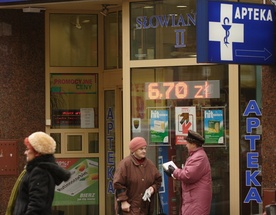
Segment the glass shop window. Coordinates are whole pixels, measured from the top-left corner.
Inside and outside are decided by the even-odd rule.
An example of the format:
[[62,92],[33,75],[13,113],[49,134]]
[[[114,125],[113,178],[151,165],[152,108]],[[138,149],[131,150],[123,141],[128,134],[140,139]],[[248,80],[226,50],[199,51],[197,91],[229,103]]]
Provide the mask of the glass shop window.
[[105,65],[105,69],[113,69],[122,68],[122,13],[123,12],[119,11],[118,12],[108,13],[104,20],[105,24],[104,23],[105,29],[105,38],[104,36],[105,41],[104,46],[105,44],[105,56],[104,54],[105,59],[104,63]]
[[[174,67],[152,68],[136,68],[131,70],[131,110],[132,124],[131,129],[132,133],[132,137],[141,136],[147,140],[149,149],[146,155],[159,167],[161,174],[163,172],[162,163],[173,160],[180,169],[189,155],[185,143],[184,137],[187,133],[189,129],[199,132],[205,139],[204,147],[212,167],[213,196],[211,210],[211,214],[222,214],[226,215],[230,213],[229,188],[229,138],[228,81],[228,65],[211,65],[209,66],[194,66]],[[168,178],[164,173],[163,176],[163,183],[160,190],[160,194],[163,204],[163,209],[166,214],[179,214],[179,205],[181,205],[181,184]]]
[[162,1],[140,2],[131,3],[130,37],[131,45],[131,60],[157,59],[180,58],[194,58],[196,54],[196,1],[192,0],[183,1],[179,0],[174,1],[168,0]]
[[97,74],[64,74],[56,73],[50,75],[50,96],[51,124],[51,128],[60,128],[64,129],[69,128],[98,128],[98,81]]
[[55,67],[69,66],[88,67],[96,67],[98,60],[98,35],[97,37],[98,29],[98,19],[97,15],[77,14],[50,14],[50,66]]

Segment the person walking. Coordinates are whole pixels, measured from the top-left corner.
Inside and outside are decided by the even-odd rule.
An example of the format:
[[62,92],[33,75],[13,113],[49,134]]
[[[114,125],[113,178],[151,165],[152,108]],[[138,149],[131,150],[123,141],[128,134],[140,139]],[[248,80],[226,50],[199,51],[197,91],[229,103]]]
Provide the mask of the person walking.
[[6,215],[50,215],[52,210],[52,204],[55,190],[55,186],[60,184],[61,182],[66,181],[70,178],[70,171],[64,169],[56,163],[54,155],[56,147],[56,142],[51,136],[43,132],[39,131],[31,134],[30,136],[25,138],[24,143],[26,147],[25,153],[27,162],[25,167],[14,186],[7,208]]
[[147,144],[144,138],[140,137],[135,137],[129,142],[129,147],[131,154],[119,162],[114,175],[113,184],[116,191],[115,192],[116,198],[115,209],[118,213],[116,214],[129,215],[152,215],[154,211],[154,196],[158,191],[161,185],[162,179],[161,175],[159,171],[152,161],[146,158],[146,154]]
[[212,188],[211,169],[210,165],[209,160],[202,146],[205,141],[203,137],[198,133],[189,129],[187,137],[184,138],[187,142],[186,146],[188,150],[189,156],[186,161],[183,169],[175,168],[171,165],[169,165],[168,170],[164,170],[167,175],[171,176],[177,180],[181,181],[182,193],[182,204],[180,210],[181,210],[180,215],[209,215],[210,213],[212,197]]

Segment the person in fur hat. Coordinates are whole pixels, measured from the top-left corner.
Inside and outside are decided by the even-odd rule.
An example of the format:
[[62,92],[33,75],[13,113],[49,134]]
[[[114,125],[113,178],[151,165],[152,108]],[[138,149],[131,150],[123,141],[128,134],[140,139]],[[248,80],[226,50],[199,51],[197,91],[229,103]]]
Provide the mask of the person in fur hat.
[[140,137],[135,137],[129,142],[129,147],[131,154],[122,160],[121,160],[116,169],[114,176],[113,183],[115,191],[116,199],[115,209],[117,213],[123,215],[127,214],[140,215],[152,215],[154,211],[154,196],[158,191],[161,185],[162,179],[161,175],[155,164],[150,160],[146,158],[146,154],[147,144],[144,138]]
[[188,134],[185,138],[187,142],[186,147],[188,150],[189,156],[186,160],[184,167],[182,169],[178,168],[175,169],[172,165],[169,165],[169,169],[164,172],[169,176],[173,176],[173,178],[181,182],[182,192],[182,204],[180,210],[181,215],[210,215],[212,196],[212,186],[211,169],[210,165],[209,160],[202,146],[205,142],[205,139],[198,133],[189,129]]
[[66,181],[70,178],[70,171],[64,169],[56,163],[54,155],[56,147],[56,142],[51,136],[43,132],[40,131],[32,133],[29,137],[25,137],[24,143],[26,147],[25,153],[27,163],[23,172],[20,177],[20,183],[18,183],[16,188],[12,191],[12,195],[9,202],[10,206],[5,214],[18,215],[50,215],[52,210],[52,204],[55,190],[55,186],[60,184],[61,182]]

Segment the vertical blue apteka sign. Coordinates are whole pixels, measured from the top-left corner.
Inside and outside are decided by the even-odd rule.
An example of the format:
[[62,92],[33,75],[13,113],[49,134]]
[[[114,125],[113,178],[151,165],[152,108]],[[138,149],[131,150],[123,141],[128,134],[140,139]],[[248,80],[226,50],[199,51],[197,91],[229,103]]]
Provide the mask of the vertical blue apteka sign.
[[255,64],[274,64],[274,6],[272,5],[239,3],[233,2],[223,2],[215,1],[197,0],[197,61],[200,63],[206,62],[217,63]]

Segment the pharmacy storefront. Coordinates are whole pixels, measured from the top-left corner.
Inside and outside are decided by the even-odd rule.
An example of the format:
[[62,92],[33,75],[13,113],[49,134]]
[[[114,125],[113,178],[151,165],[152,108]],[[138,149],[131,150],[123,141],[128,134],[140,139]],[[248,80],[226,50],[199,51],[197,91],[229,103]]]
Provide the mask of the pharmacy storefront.
[[[242,23],[254,16],[257,23],[263,17],[267,26],[273,26],[273,7],[259,9],[257,5],[248,7],[247,5],[231,5],[227,4],[215,5],[215,10],[228,11],[223,18],[223,12],[213,12],[210,28],[215,28],[215,32],[208,34],[203,31],[198,35],[198,28],[207,28],[208,20],[204,23],[199,23],[199,12],[204,15],[204,7],[212,9],[213,5],[205,5],[200,9],[194,0],[187,1],[169,1],[135,2],[124,5],[123,9],[130,12],[130,20],[123,22],[123,36],[125,36],[123,52],[128,53],[130,61],[124,61],[123,68],[123,77],[124,99],[125,104],[131,104],[128,108],[130,119],[124,117],[124,136],[127,140],[137,136],[143,136],[148,142],[148,157],[157,164],[162,174],[163,180],[160,193],[163,210],[168,214],[179,214],[181,190],[180,183],[167,177],[163,172],[162,163],[173,160],[180,169],[188,156],[184,138],[190,129],[201,133],[205,139],[204,148],[209,158],[212,169],[212,181],[213,193],[211,215],[244,214],[262,214],[261,185],[262,181],[260,152],[261,148],[261,80],[262,68],[261,64],[269,64],[269,61],[258,61],[259,57],[255,55],[248,57],[242,45],[253,46],[251,42],[247,43],[247,25],[243,29],[243,35],[236,37],[233,29],[237,28],[240,32]],[[222,54],[227,48],[232,47],[232,59],[229,53],[219,55],[214,50],[219,49]],[[255,15],[249,13],[258,10],[264,15],[257,19]],[[128,145],[124,144],[124,156],[128,155]],[[201,36],[202,42],[196,40]],[[126,131],[131,128],[130,135]]]
[[[159,169],[163,180],[159,193],[162,207],[166,215],[178,215],[181,204],[181,189],[180,182],[167,177],[163,170],[162,163],[172,160],[181,169],[188,156],[185,139],[189,129],[196,131],[205,138],[204,148],[211,164],[212,188],[211,215],[262,215],[264,208],[263,189],[271,186],[266,185],[262,148],[263,140],[270,124],[262,130],[262,122],[267,118],[273,118],[272,114],[265,118],[262,113],[265,102],[263,90],[270,88],[270,95],[274,95],[273,81],[266,87],[262,78],[266,75],[266,79],[273,79],[263,72],[274,62],[274,7],[255,1],[250,3],[226,2],[199,0],[157,0],[153,1],[125,0],[79,1],[65,1],[54,9],[47,1],[45,14],[39,14],[45,29],[45,59],[45,99],[45,122],[39,122],[45,127],[45,131],[55,138],[57,145],[56,155],[59,165],[71,171],[73,178],[57,187],[53,208],[59,214],[74,215],[98,214],[114,215],[114,196],[113,177],[116,166],[121,159],[129,155],[128,143],[134,137],[140,136],[145,138],[148,144],[147,157],[153,161]],[[74,2],[83,3],[81,8],[65,7]],[[21,14],[17,11],[18,19],[35,14]],[[12,32],[3,22],[3,33]],[[160,205],[155,201],[155,213],[159,211]],[[274,109],[274,103],[269,101],[269,106]],[[9,37],[2,35],[5,40],[9,43]],[[84,6],[93,1],[93,6]],[[6,20],[11,20],[12,12]],[[44,2],[39,0],[25,2]],[[266,136],[273,136],[273,131]],[[273,186],[275,196],[275,180]]]

